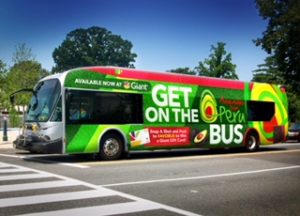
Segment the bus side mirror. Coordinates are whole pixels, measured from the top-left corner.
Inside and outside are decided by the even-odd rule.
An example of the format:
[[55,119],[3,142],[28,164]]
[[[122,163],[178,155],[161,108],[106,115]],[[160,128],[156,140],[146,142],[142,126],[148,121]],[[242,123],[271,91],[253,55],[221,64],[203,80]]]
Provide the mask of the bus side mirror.
[[26,88],[22,89],[21,89],[14,92],[10,94],[10,101],[13,106],[15,103],[15,95],[20,93],[23,92],[30,92],[34,94],[35,94],[34,90],[33,89],[29,89]]
[[10,102],[13,106],[15,103],[15,95],[10,95]]

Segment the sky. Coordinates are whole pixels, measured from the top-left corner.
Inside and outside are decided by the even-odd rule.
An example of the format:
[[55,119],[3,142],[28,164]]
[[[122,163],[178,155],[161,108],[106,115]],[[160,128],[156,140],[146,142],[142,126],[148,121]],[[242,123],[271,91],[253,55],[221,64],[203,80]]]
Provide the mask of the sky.
[[103,27],[124,39],[131,41],[133,45],[132,51],[138,55],[134,66],[138,69],[157,71],[165,71],[182,67],[188,67],[193,68],[210,55],[211,51],[211,45],[216,45],[218,41],[226,43],[225,49],[232,54],[232,62],[237,65],[236,71],[241,81],[250,81],[252,77],[252,71],[257,69],[257,65],[263,63],[266,53],[259,47],[255,46],[253,40],[262,36],[267,24],[259,15],[253,0],[0,0],[0,59],[5,62],[8,66],[12,66],[12,56],[18,44],[25,43],[27,47],[31,49],[37,61],[41,63],[43,68],[51,70],[54,65],[52,54],[53,50],[61,44],[69,32],[78,28],[88,28],[94,26]]

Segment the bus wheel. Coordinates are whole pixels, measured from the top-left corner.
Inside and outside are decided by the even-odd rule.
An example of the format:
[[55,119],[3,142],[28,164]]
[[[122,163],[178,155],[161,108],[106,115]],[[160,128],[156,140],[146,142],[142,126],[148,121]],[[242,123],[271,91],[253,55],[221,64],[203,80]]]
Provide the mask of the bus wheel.
[[259,147],[259,139],[257,134],[252,132],[252,133],[247,134],[245,141],[245,147],[248,152],[252,152],[256,151]]
[[114,160],[119,159],[123,152],[124,146],[124,144],[120,136],[114,133],[106,133],[102,138],[100,144],[101,148],[100,149],[100,158],[103,160]]

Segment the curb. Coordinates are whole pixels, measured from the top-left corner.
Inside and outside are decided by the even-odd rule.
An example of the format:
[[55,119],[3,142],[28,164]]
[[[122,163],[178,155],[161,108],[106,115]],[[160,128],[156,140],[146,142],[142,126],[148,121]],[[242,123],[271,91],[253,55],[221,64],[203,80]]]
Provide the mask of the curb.
[[8,141],[3,141],[5,142],[0,142],[0,149],[13,149],[13,145],[12,142]]

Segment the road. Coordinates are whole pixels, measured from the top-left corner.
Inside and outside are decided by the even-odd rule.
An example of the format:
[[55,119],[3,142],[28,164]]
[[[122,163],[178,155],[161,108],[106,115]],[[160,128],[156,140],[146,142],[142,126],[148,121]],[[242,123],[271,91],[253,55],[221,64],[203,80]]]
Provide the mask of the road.
[[300,143],[286,143],[262,148],[256,153],[247,153],[237,150],[211,151],[207,150],[185,151],[168,151],[131,154],[129,159],[109,162],[96,161],[90,156],[48,155],[34,155],[14,150],[6,146],[0,146],[0,215],[14,215],[18,214],[41,215],[107,215],[111,214],[120,215],[243,215],[300,215]]

